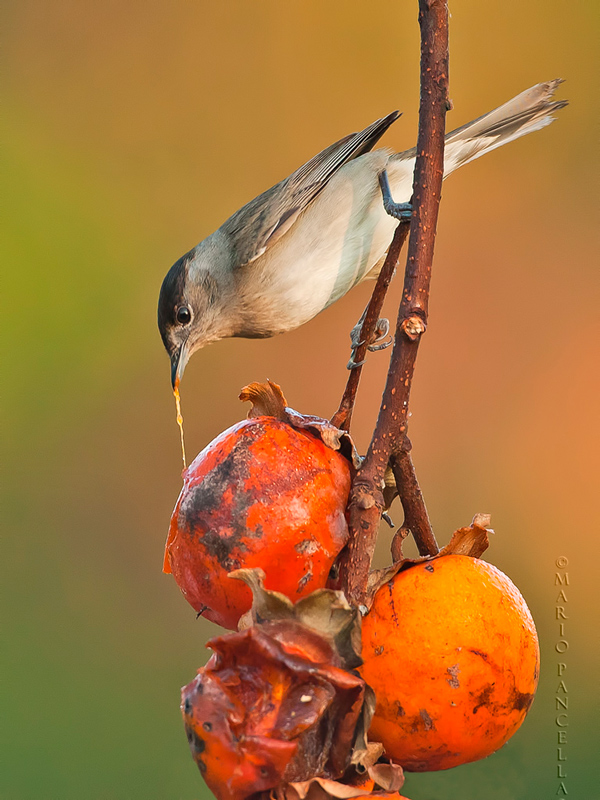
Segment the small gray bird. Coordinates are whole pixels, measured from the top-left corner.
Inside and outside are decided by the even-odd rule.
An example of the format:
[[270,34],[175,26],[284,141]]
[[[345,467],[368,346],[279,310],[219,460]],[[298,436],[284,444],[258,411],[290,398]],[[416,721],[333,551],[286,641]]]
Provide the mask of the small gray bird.
[[[235,212],[220,228],[179,259],[168,272],[161,286],[158,307],[158,325],[163,342],[171,360],[172,386],[180,379],[191,354],[206,344],[228,337],[263,338],[292,330],[310,320],[366,278],[375,278],[380,271],[397,222],[383,208],[379,177],[386,173],[394,200],[399,203],[410,201],[416,149],[396,154],[384,149],[371,150],[400,113],[394,112],[363,129],[332,144],[286,178]],[[560,79],[536,85],[491,112],[447,134],[445,141],[445,177],[461,166],[528,133],[543,128],[553,120],[552,113],[566,105],[566,101],[551,101]]]

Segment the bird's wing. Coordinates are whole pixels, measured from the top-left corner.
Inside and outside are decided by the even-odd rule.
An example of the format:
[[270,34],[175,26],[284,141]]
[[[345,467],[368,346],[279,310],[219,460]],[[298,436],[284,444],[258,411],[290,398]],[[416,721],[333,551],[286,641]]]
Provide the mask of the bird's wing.
[[260,256],[291,227],[298,217],[327,184],[331,177],[346,163],[371,150],[388,128],[401,115],[397,110],[387,116],[376,121],[360,132],[348,135],[325,149],[281,182],[257,197],[231,216],[221,227],[221,231],[227,235],[234,254],[236,266],[242,266],[251,262]]

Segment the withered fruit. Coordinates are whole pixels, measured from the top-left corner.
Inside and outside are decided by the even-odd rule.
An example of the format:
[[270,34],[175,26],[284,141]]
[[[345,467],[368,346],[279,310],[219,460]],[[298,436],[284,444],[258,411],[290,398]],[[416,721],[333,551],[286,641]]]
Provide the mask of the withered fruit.
[[220,800],[242,800],[255,792],[275,787],[282,782],[306,780],[317,774],[340,776],[348,764],[349,749],[362,705],[365,683],[355,675],[331,664],[331,651],[317,638],[291,620],[257,626],[213,639],[209,643],[215,654],[192,682],[182,689],[182,711],[192,754],[209,787]]
[[345,512],[350,486],[353,449],[348,437],[322,419],[301,415],[289,409],[279,387],[271,383],[249,385],[239,397],[254,403],[249,418],[232,426],[213,441],[199,454],[184,473],[184,484],[172,516],[164,560],[164,572],[171,572],[184,595],[193,608],[210,620],[228,628],[235,628],[241,615],[251,607],[251,592],[242,582],[229,580],[228,573],[239,568],[261,567],[264,571],[266,588],[280,591],[294,601],[325,585],[334,560],[346,542],[348,534]]
[[368,737],[383,744],[387,755],[409,771],[441,770],[481,759],[498,750],[520,726],[533,700],[539,673],[539,647],[534,623],[524,599],[507,576],[485,561],[464,555],[445,555],[404,568],[377,590],[370,612],[364,619],[361,675],[375,691],[377,704]]
[[[183,688],[181,708],[192,754],[208,786],[219,800],[245,800],[272,789],[279,800],[295,800],[305,796],[314,781],[320,797],[348,797],[367,793],[376,785],[384,789],[399,789],[403,779],[400,767],[374,765],[382,746],[369,746],[364,735],[372,715],[374,698],[354,669],[360,662],[360,620],[357,611],[348,605],[342,593],[321,589],[294,604],[281,593],[264,590],[262,570],[244,569],[232,574],[252,587],[253,598],[252,611],[243,618],[244,630],[215,638],[207,644],[215,653],[190,684]],[[355,783],[358,774],[352,765],[362,765],[366,782]],[[337,781],[349,775],[352,786]]]

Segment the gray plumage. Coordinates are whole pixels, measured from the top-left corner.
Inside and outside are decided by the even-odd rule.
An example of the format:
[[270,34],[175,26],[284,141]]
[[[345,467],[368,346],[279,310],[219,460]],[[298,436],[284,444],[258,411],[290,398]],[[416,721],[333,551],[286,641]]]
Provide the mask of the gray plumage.
[[[296,328],[311,319],[365,278],[377,277],[397,223],[384,210],[377,176],[386,169],[395,202],[408,202],[412,192],[415,148],[396,155],[385,149],[371,150],[400,113],[395,112],[331,145],[290,175],[234,213],[219,229],[178,260],[169,271],[161,286],[158,309],[159,330],[171,361],[173,383],[180,377],[191,354],[206,344],[228,337],[264,338]],[[447,134],[445,142],[444,178],[461,166],[525,134],[543,128],[553,120],[552,113],[567,104],[551,99],[560,79],[536,85],[491,112]]]

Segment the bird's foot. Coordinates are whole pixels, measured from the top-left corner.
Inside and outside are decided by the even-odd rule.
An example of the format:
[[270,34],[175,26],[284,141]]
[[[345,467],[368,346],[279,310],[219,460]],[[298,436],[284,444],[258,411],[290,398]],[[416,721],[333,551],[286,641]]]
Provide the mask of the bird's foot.
[[372,352],[386,349],[393,344],[394,338],[390,335],[388,339],[390,324],[388,318],[379,318],[376,328],[374,332],[372,341],[368,344],[367,349]]
[[413,209],[411,203],[397,203],[393,200],[386,169],[379,173],[379,181],[382,194],[384,208],[387,214],[402,222],[409,222],[411,218]]
[[366,363],[366,360],[363,359],[362,361],[358,362],[357,363],[354,359],[354,350],[353,352],[350,359],[346,365],[348,370],[356,369],[356,368],[360,367]]
[[[393,337],[388,337],[390,327],[389,320],[381,317],[378,321],[370,341],[367,345],[367,349],[372,352],[378,351],[388,348],[394,341]],[[359,322],[355,325],[350,334],[352,355],[347,365],[348,370],[354,369],[363,365],[366,361],[356,362],[354,358],[356,350],[366,342],[360,340],[365,314],[363,314]]]

